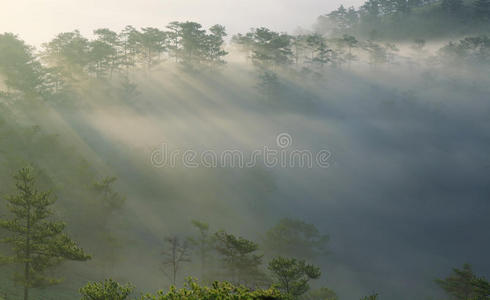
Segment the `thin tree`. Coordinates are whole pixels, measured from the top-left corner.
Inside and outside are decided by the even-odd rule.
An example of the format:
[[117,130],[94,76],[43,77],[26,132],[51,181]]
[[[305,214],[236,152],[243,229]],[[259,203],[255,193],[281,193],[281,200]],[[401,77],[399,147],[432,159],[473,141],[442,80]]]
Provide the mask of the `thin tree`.
[[194,238],[190,238],[189,241],[191,242],[192,246],[196,248],[197,250],[200,263],[201,273],[201,278],[204,279],[206,270],[207,270],[209,253],[212,250],[214,238],[209,233],[209,224],[205,223],[196,220],[192,220],[192,224],[199,232],[198,236]]
[[10,219],[0,219],[0,227],[11,233],[0,241],[11,245],[13,254],[5,260],[10,263],[22,265],[23,272],[15,275],[15,280],[24,287],[24,300],[29,299],[29,289],[43,287],[59,283],[59,279],[48,277],[44,272],[65,260],[85,261],[91,258],[73,240],[64,233],[65,223],[53,220],[53,212],[49,207],[56,201],[49,192],[41,192],[35,186],[35,180],[32,169],[28,167],[19,170],[14,177],[18,193],[7,197],[7,206],[12,216]]
[[104,263],[108,263],[113,269],[117,260],[118,249],[121,245],[120,237],[111,229],[111,222],[114,218],[123,208],[126,201],[126,197],[115,190],[114,185],[117,181],[117,177],[112,177],[108,176],[103,178],[99,182],[94,182],[91,188],[92,194],[90,205],[91,224],[86,226],[90,226],[94,237],[98,239],[97,248],[98,257],[103,259]]
[[352,52],[353,48],[356,48],[359,42],[358,41],[354,36],[347,35],[343,35],[342,40],[341,38],[341,43],[347,47],[349,51],[348,50],[348,54],[345,57],[349,64],[349,69],[351,66],[352,61],[356,59],[356,57]]
[[165,238],[166,246],[161,254],[164,258],[162,264],[162,270],[167,277],[171,280],[173,286],[175,286],[178,273],[181,268],[183,263],[191,261],[189,253],[190,252],[189,245],[187,240],[181,241],[180,237],[174,236],[169,237]]

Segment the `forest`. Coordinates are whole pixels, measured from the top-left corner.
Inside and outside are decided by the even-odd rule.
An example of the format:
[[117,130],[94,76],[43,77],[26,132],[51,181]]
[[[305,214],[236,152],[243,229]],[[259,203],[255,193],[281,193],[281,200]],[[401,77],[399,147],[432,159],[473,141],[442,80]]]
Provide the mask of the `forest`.
[[121,25],[123,29],[97,28],[85,36],[79,29],[60,33],[36,48],[15,33],[0,33],[0,299],[164,300],[231,299],[337,300],[424,299],[490,300],[490,243],[489,168],[490,134],[490,0],[369,0],[355,8],[342,6],[311,21],[312,27],[284,33],[267,27],[253,27],[247,32],[229,34],[224,23],[207,27],[195,21],[174,21],[163,27],[140,27]]

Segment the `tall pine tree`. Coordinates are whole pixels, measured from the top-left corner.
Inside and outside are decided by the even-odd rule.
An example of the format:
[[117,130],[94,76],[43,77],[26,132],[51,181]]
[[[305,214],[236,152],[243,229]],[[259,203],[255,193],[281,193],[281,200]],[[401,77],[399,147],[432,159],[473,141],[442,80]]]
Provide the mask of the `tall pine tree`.
[[23,271],[15,274],[15,280],[24,287],[24,300],[29,299],[29,289],[43,287],[59,283],[59,279],[51,278],[45,274],[46,270],[55,266],[65,260],[85,261],[91,258],[78,245],[64,233],[65,223],[52,220],[53,211],[49,208],[55,201],[49,192],[41,192],[35,186],[35,180],[32,168],[22,168],[14,176],[18,193],[7,197],[7,206],[12,218],[0,219],[0,228],[4,229],[9,233],[7,237],[0,240],[10,245],[12,249],[12,255],[4,258],[5,262],[21,265]]

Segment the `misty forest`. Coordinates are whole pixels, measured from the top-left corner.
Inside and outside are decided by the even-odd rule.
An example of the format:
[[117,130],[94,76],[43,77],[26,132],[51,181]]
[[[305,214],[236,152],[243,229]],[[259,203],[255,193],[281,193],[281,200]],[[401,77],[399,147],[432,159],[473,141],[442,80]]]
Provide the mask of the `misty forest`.
[[0,299],[164,300],[235,299],[336,300],[340,299],[383,300],[433,299],[490,300],[490,92],[490,0],[370,0],[356,7],[343,5],[329,12],[318,12],[310,27],[287,32],[256,26],[246,32],[229,33],[225,24],[205,26],[193,21],[176,21],[162,27],[137,27],[120,23],[120,29],[92,27],[90,34],[77,30],[59,33],[40,45],[32,45],[15,32],[0,33]]

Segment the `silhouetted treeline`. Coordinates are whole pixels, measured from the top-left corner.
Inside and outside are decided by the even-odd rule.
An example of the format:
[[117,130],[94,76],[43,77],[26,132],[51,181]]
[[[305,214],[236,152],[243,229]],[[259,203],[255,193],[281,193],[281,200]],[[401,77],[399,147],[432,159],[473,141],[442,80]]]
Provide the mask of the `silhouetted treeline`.
[[[0,34],[0,70],[4,87],[0,86],[0,92],[4,95],[12,95],[19,92],[30,98],[59,99],[74,97],[70,91],[78,90],[83,82],[91,79],[104,80],[112,79],[115,73],[120,81],[124,98],[137,93],[135,84],[131,81],[131,73],[142,69],[148,73],[163,62],[175,63],[187,70],[215,70],[226,63],[225,27],[216,25],[205,31],[200,24],[193,22],[171,22],[165,30],[149,27],[138,30],[129,25],[119,33],[106,29],[96,29],[92,41],[82,36],[79,31],[61,33],[48,43],[43,44],[41,51],[37,51],[12,33]],[[231,40],[231,45],[236,47],[258,70],[259,88],[268,99],[273,95],[278,83],[277,73],[284,70],[293,70],[321,75],[326,68],[350,68],[354,62],[368,64],[375,68],[384,64],[397,62],[399,49],[395,43],[377,42],[372,39],[360,40],[352,35],[344,34],[340,37],[333,37],[316,33],[307,33],[295,35],[273,31],[267,28],[253,28],[249,33],[235,35]],[[441,63],[463,62],[474,65],[487,65],[490,61],[490,42],[486,35],[465,38],[458,42],[451,42],[436,54],[435,60]],[[425,63],[424,59],[431,58],[424,50],[426,43],[425,39],[414,39],[412,49],[421,55],[407,58],[415,63]],[[348,14],[355,14],[353,10],[348,10]]]
[[90,40],[83,36],[77,31],[60,33],[53,40],[42,45],[42,50],[38,52],[11,33],[0,34],[0,72],[5,79],[6,92],[20,91],[29,96],[35,96],[50,97],[68,87],[76,87],[80,81],[89,78],[96,78],[101,79],[112,78],[115,73],[126,78],[126,85],[130,84],[127,78],[130,72],[136,68],[142,68],[149,71],[164,60],[174,61],[186,67],[199,66],[215,67],[224,63],[223,57],[228,53],[223,48],[225,34],[225,27],[216,24],[207,31],[200,24],[193,22],[171,22],[165,30],[149,27],[138,30],[130,25],[118,33],[106,28],[94,30],[94,38]]
[[316,28],[319,33],[340,36],[347,34],[366,37],[370,39],[387,39],[404,40],[418,38],[437,38],[452,37],[471,34],[479,34],[488,32],[490,19],[490,0],[472,0],[468,1],[458,0],[368,0],[359,8],[341,6],[337,9],[318,18]]
[[[6,174],[27,161],[35,161],[36,176],[43,190],[55,187],[63,193],[63,215],[73,226],[70,231],[82,245],[90,245],[90,256],[105,270],[112,270],[132,242],[124,236],[126,228],[114,220],[121,218],[127,203],[126,197],[118,190],[116,177],[108,175],[95,157],[82,155],[81,149],[70,145],[73,140],[46,133],[44,128],[28,125],[57,115],[64,126],[71,125],[74,132],[79,129],[78,119],[72,120],[61,112],[52,113],[50,104],[71,98],[83,104],[89,100],[126,99],[138,93],[133,77],[150,78],[155,70],[161,71],[179,69],[175,74],[191,82],[178,87],[191,90],[208,78],[198,74],[215,75],[225,67],[228,50],[236,50],[251,66],[248,71],[259,81],[258,89],[268,99],[286,102],[297,94],[279,97],[290,92],[281,81],[285,74],[301,79],[305,87],[314,77],[323,84],[332,70],[354,71],[353,64],[364,64],[374,69],[386,66],[397,69],[402,58],[400,45],[357,36],[354,31],[340,31],[338,36],[307,32],[294,35],[262,27],[251,29],[248,33],[235,35],[228,46],[225,42],[226,31],[222,25],[216,25],[206,30],[194,22],[174,22],[164,29],[150,27],[139,29],[128,26],[119,33],[108,29],[96,29],[92,39],[82,36],[79,31],[61,33],[37,51],[12,33],[0,34],[0,132],[2,167],[0,178],[12,196],[0,203],[19,206],[0,214],[2,237],[7,236],[6,243],[0,247],[10,258],[0,262],[13,263],[13,267],[2,266],[2,277],[16,273],[15,282],[27,289],[58,283],[49,276],[64,259],[84,261],[90,258],[63,232],[65,225],[47,207],[55,202],[46,193],[29,193],[32,198],[27,198],[20,184],[20,191],[15,191],[15,181]],[[175,290],[145,299],[166,299],[175,294],[184,299],[189,290],[196,292],[203,299],[221,294],[231,297],[273,298],[277,295],[316,300],[337,299],[336,293],[327,287],[309,286],[323,274],[316,260],[325,255],[328,238],[313,225],[299,220],[285,218],[268,230],[264,230],[265,240],[251,240],[227,230],[211,230],[208,224],[194,220],[195,236],[175,232],[160,237],[163,247],[156,246],[142,237],[142,249],[158,248],[160,259],[153,262],[160,270],[161,281],[177,285],[188,275],[198,274],[201,281],[211,286],[207,288],[190,283],[190,289]],[[430,60],[436,65],[457,67],[478,66],[487,71],[490,60],[490,39],[484,35],[474,35],[450,43],[433,53],[427,52],[425,39],[415,39],[409,48],[413,53],[410,63],[423,64]],[[451,295],[460,295],[462,286],[466,293],[463,299],[488,300],[488,282],[465,269],[438,284]],[[113,299],[105,293],[119,293],[121,300],[129,296],[133,288],[109,280],[89,284],[80,291],[88,299]],[[28,231],[37,237],[36,243],[27,245],[24,229],[16,225],[30,219],[31,213],[24,211],[28,199],[38,208],[35,221],[42,221],[40,227]],[[171,198],[154,187],[162,183],[148,175],[140,183],[145,193],[154,197]],[[25,255],[32,247],[45,249],[41,256]],[[157,101],[167,92],[177,99],[182,100],[173,90],[163,88]],[[384,14],[377,19],[388,20],[395,13],[383,8]],[[438,7],[439,2],[419,4],[418,8]],[[186,267],[193,261],[199,267],[191,270]],[[29,175],[17,178],[29,183],[31,179]],[[377,299],[378,294],[374,293],[363,299]],[[145,230],[136,227],[134,236]],[[44,99],[49,105],[43,106],[43,101],[26,101]],[[232,282],[212,284],[214,280]],[[28,272],[17,269],[27,265]],[[134,181],[132,169],[128,181]],[[81,135],[80,141],[91,135]],[[154,186],[145,182],[155,180]],[[299,90],[291,81],[287,83]],[[349,14],[359,14],[354,9]],[[484,8],[484,0],[478,6]],[[298,101],[309,98],[301,96]]]

